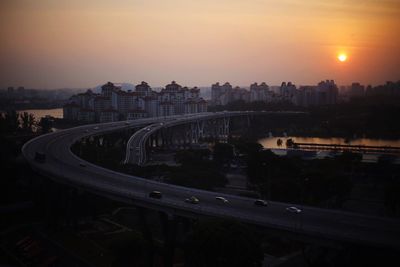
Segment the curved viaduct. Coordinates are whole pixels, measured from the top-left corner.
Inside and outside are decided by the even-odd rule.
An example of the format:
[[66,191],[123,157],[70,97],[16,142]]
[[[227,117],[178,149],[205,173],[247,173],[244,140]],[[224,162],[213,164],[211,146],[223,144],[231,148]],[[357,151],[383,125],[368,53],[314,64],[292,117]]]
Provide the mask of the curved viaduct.
[[[151,181],[138,177],[116,172],[87,162],[73,154],[71,150],[72,144],[85,137],[141,127],[128,142],[128,152],[130,147],[145,149],[144,144],[151,134],[161,129],[181,124],[240,116],[255,115],[268,115],[274,112],[219,112],[161,118],[154,118],[98,124],[87,125],[68,129],[40,136],[27,142],[22,149],[23,154],[33,169],[57,182],[80,188],[93,193],[134,205],[165,212],[172,215],[191,217],[211,216],[215,217],[232,218],[278,233],[325,242],[355,243],[400,249],[400,220],[390,219],[363,215],[353,213],[302,206],[303,213],[295,214],[286,212],[285,208],[292,204],[275,202],[270,202],[268,207],[258,207],[253,205],[254,199],[183,187]],[[163,195],[162,199],[155,199],[148,196],[152,190],[162,191]],[[195,195],[201,202],[196,205],[184,202],[186,198]],[[46,157],[44,162],[38,162],[35,158],[36,152],[44,153]],[[215,199],[216,196],[223,196],[228,199],[230,203],[223,203]],[[131,156],[127,155],[128,161],[132,160]],[[284,114],[294,114],[289,112]]]

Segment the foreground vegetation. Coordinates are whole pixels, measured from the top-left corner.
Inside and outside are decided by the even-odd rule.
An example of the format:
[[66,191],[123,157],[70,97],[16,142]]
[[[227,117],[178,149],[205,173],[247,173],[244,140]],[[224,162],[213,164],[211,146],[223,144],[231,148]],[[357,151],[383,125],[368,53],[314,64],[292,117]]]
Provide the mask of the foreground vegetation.
[[256,123],[252,124],[253,134],[261,133],[262,136],[265,132],[280,133],[285,132],[289,135],[294,136],[337,137],[352,138],[355,136],[360,137],[396,139],[400,138],[400,125],[398,122],[398,114],[400,114],[400,97],[378,96],[369,96],[371,97],[353,98],[348,102],[335,105],[319,106],[305,108],[296,106],[290,103],[283,102],[279,103],[272,103],[258,102],[246,103],[243,101],[236,101],[224,106],[211,107],[210,111],[235,110],[265,110],[276,111],[285,110],[302,111],[307,112],[306,116],[291,117],[287,116],[281,116],[277,119],[271,116],[269,120],[263,119],[261,123]]

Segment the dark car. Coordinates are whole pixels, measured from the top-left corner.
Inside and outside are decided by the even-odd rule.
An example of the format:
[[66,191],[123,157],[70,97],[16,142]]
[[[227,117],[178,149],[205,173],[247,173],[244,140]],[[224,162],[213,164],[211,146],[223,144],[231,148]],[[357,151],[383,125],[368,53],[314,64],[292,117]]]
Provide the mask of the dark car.
[[267,206],[268,204],[268,202],[264,200],[260,199],[258,199],[254,201],[254,205],[259,206]]
[[159,199],[163,198],[162,197],[162,196],[161,192],[157,191],[153,191],[149,193],[149,197]]
[[199,203],[199,198],[198,200],[195,196],[191,196],[190,198],[185,199],[185,201],[186,203],[197,204]]

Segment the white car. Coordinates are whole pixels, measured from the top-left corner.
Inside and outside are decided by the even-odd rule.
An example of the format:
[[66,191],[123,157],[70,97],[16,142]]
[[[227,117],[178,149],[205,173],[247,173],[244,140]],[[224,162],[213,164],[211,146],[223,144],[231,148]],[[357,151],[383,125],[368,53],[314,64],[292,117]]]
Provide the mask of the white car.
[[228,203],[229,202],[226,198],[218,196],[219,197],[215,197],[215,199],[220,201],[224,203]]
[[296,207],[292,206],[291,207],[287,207],[286,210],[287,211],[291,213],[301,213],[302,211],[302,210]]

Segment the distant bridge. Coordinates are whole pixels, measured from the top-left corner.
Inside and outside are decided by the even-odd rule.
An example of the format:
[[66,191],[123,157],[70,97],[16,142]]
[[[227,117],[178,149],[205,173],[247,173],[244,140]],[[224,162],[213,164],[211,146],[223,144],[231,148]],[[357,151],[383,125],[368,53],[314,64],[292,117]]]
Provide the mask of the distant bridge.
[[379,146],[357,145],[335,144],[327,144],[307,143],[296,143],[291,147],[306,150],[317,150],[340,151],[347,151],[363,153],[372,153],[387,154],[400,155],[400,147],[384,146]]
[[227,139],[229,135],[231,127],[231,117],[241,117],[247,121],[247,125],[250,125],[249,116],[260,115],[283,114],[304,114],[302,113],[268,112],[264,111],[256,112],[247,112],[228,112],[202,113],[184,116],[169,118],[162,122],[152,124],[134,133],[128,141],[126,149],[126,156],[124,162],[126,165],[128,163],[142,165],[146,164],[148,151],[150,147],[175,147],[187,144],[193,144],[198,143],[201,138],[212,137],[222,139]]

